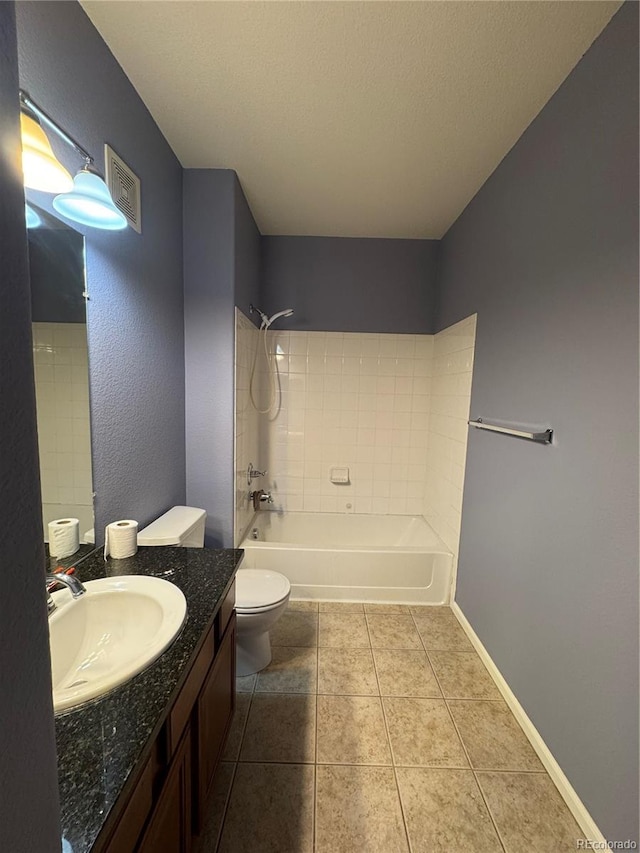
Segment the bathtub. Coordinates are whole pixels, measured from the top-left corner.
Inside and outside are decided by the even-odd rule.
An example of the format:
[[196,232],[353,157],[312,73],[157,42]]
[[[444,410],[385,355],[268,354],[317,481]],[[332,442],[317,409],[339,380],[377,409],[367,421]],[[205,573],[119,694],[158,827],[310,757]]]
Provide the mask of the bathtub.
[[242,567],[272,570],[283,573],[291,582],[291,598],[303,600],[354,601],[437,605],[449,603],[453,556],[422,516],[367,515],[328,513],[258,511],[255,515],[240,546],[246,552]]

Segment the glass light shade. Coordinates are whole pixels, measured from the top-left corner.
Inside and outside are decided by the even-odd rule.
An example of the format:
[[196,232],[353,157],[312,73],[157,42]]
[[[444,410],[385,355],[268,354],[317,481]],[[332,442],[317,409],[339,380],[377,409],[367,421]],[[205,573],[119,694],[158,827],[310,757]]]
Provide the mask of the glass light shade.
[[58,213],[75,222],[100,229],[111,230],[119,230],[127,227],[127,221],[124,215],[115,205],[106,185],[99,175],[87,170],[83,169],[74,178],[72,191],[56,196],[53,201],[53,207]]
[[42,224],[40,217],[36,211],[31,208],[27,203],[25,206],[26,224],[28,229],[33,228],[37,228]]
[[21,113],[22,159],[24,185],[29,188],[54,193],[68,192],[73,186],[73,181],[70,174],[55,157],[48,139],[43,129],[31,116]]

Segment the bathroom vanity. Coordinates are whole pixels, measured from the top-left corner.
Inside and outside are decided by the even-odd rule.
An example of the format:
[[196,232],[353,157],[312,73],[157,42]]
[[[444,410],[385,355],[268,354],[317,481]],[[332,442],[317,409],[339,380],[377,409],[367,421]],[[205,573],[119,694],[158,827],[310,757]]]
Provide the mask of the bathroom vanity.
[[235,707],[235,573],[244,553],[239,550],[216,550],[197,548],[154,547],[140,549],[135,557],[105,563],[99,552],[78,563],[77,575],[83,582],[101,577],[136,574],[162,577],[176,583],[187,599],[187,618],[177,638],[155,663],[127,683],[99,699],[56,717],[62,831],[73,853],[159,853],[189,853],[194,839],[201,831],[212,784]]

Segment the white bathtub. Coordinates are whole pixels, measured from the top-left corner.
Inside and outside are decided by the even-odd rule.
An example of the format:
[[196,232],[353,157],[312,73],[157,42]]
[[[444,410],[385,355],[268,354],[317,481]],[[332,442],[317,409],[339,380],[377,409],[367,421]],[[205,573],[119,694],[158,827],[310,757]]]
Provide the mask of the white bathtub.
[[245,550],[243,568],[269,569],[283,573],[291,582],[293,599],[434,604],[449,603],[453,556],[422,516],[408,516],[258,511],[239,547]]

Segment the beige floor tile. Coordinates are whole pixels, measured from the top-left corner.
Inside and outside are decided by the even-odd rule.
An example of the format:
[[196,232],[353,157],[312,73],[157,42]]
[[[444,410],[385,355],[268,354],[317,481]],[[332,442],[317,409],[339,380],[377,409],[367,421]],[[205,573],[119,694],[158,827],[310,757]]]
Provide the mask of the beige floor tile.
[[547,773],[514,773],[478,772],[477,778],[508,853],[519,853],[530,850],[539,853],[556,853],[576,850],[577,839],[584,836]]
[[351,613],[355,612],[360,613],[364,613],[364,607],[362,603],[354,602],[343,602],[321,601],[319,604],[319,611],[327,613]]
[[410,615],[384,615],[372,614],[367,616],[367,620],[371,641],[372,648],[401,649],[423,649],[422,644],[412,619]]
[[473,699],[502,699],[501,695],[492,679],[476,653],[435,651],[429,653],[430,660],[445,697],[450,698]]
[[390,737],[394,763],[403,766],[420,766],[462,768],[468,768],[468,763],[462,745],[452,722],[444,701],[439,699],[384,697],[382,700]]
[[365,603],[364,606],[365,613],[380,614],[406,615],[410,614],[410,609],[408,605],[395,604]]
[[317,642],[318,618],[317,613],[292,610],[286,611],[273,627],[270,633],[272,646],[307,647],[315,646]]
[[204,825],[199,837],[193,847],[193,853],[211,853],[216,850],[218,841],[222,827],[223,819],[235,768],[235,764],[223,761],[217,768],[213,784],[213,790],[207,805],[207,811],[204,817]]
[[236,677],[236,693],[245,692],[253,692],[257,679],[257,675],[255,674],[246,676]]
[[236,693],[236,706],[234,715],[223,753],[222,758],[223,761],[237,761],[252,698],[251,694],[247,693]]
[[396,772],[400,794],[410,842],[413,853],[502,853],[502,847],[471,770],[455,770],[424,768],[398,768]]
[[464,631],[452,611],[448,608],[441,608],[423,608],[422,612],[413,611],[413,617],[418,631],[427,650],[473,651],[473,647]]
[[506,703],[499,701],[475,701],[451,700],[449,706],[460,735],[469,755],[472,767],[476,769],[501,770],[542,771],[543,767],[531,745]]
[[240,761],[309,763],[315,761],[315,731],[316,699],[315,695],[299,694],[264,694],[254,693],[240,754]]
[[234,781],[218,853],[313,853],[314,766],[292,764],[239,764]]
[[318,766],[317,771],[316,816],[316,853],[409,853],[393,771],[389,767]]
[[375,649],[373,653],[381,694],[389,696],[424,697],[441,697],[442,695],[425,652],[417,650],[389,650]]
[[295,610],[297,611],[314,612],[314,613],[318,612],[318,601],[311,601],[301,600],[299,601],[290,599],[287,606],[287,611]]
[[318,694],[364,695],[378,695],[378,683],[374,666],[372,653],[370,649],[337,649],[321,647],[318,650]]
[[446,605],[420,604],[409,604],[409,611],[415,616],[422,616],[431,613],[441,611],[451,613],[451,608]]
[[272,646],[272,660],[268,667],[259,673],[255,692],[311,693],[315,693],[317,686],[317,647],[298,647]]
[[346,696],[335,696],[319,695],[317,699],[317,761],[324,763],[357,764],[391,764],[391,758],[380,698],[376,697]]
[[321,647],[344,648],[370,648],[369,635],[364,615],[352,612],[347,618],[345,614],[329,613],[319,613],[319,626],[318,643]]

